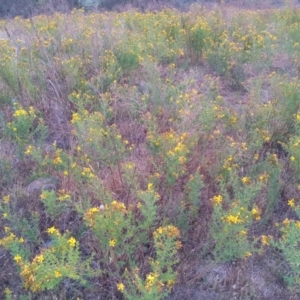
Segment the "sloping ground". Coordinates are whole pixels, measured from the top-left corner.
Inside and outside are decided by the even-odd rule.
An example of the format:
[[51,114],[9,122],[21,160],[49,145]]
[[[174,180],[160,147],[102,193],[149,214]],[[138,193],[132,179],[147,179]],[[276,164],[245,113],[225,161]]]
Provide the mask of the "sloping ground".
[[[1,217],[0,289],[5,297],[29,299],[189,299],[299,299],[299,180],[300,142],[299,11],[291,9],[268,11],[236,10],[244,4],[231,1],[223,6],[211,5],[209,10],[195,5],[187,14],[172,10],[143,14],[135,12],[91,14],[75,11],[69,15],[38,16],[30,20],[15,19],[4,23],[0,43],[0,109],[0,203]],[[257,2],[251,1],[246,6],[255,6]]]

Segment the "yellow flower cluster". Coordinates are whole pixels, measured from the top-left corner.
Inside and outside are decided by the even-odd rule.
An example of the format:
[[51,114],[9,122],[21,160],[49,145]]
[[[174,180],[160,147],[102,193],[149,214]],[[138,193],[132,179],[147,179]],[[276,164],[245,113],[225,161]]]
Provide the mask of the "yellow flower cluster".
[[178,228],[176,226],[172,225],[168,225],[166,226],[157,228],[154,232],[153,234],[154,238],[159,238],[161,236],[165,235],[172,238],[179,238],[180,236],[180,232]]
[[96,207],[93,207],[86,211],[84,215],[83,220],[87,222],[89,226],[93,228],[95,226],[95,222],[96,214],[100,212],[100,208]]
[[159,275],[153,272],[152,272],[148,274],[147,273],[145,285],[146,290],[148,290],[149,291],[153,285],[157,283],[159,276]]
[[61,201],[66,201],[71,200],[71,198],[70,194],[69,194],[63,189],[61,190],[59,190],[58,193],[58,200]]
[[96,177],[93,173],[90,167],[83,167],[83,169],[81,173],[82,176],[86,178],[92,179]]

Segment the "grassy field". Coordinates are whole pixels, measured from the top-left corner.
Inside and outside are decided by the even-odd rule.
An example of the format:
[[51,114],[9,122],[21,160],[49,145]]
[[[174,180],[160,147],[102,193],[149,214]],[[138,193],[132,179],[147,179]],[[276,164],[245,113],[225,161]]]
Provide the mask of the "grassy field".
[[0,287],[1,299],[150,299],[242,299],[299,299],[300,281],[300,78],[300,12],[287,4],[283,9],[243,10],[228,6],[214,6],[214,11],[194,4],[187,13],[169,9],[144,13],[134,11],[85,14],[81,9],[68,14],[42,15],[29,19],[0,20]]

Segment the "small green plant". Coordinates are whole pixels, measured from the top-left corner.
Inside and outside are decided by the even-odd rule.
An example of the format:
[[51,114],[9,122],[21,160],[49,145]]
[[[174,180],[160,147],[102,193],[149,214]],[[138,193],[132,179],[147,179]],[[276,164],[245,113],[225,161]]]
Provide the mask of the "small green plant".
[[41,250],[41,252],[30,261],[26,259],[20,254],[14,255],[14,260],[20,268],[20,274],[23,280],[25,288],[34,292],[54,289],[66,278],[77,280],[82,284],[86,283],[85,277],[86,278],[91,275],[90,266],[90,260],[83,262],[80,257],[79,245],[75,238],[71,237],[67,234],[61,235],[55,227],[52,227],[47,230],[50,238],[49,242],[50,246]]
[[[298,268],[300,261],[300,257],[298,249],[299,245],[300,235],[300,222],[293,220],[285,219],[280,226],[281,237],[278,241],[272,240],[271,245],[281,250],[284,258],[288,263],[291,269],[291,274],[288,276],[283,276],[290,288],[296,291],[299,291],[300,283],[300,273]],[[293,207],[293,199],[290,203]]]
[[52,191],[43,191],[40,197],[45,206],[45,210],[52,220],[54,220],[61,214],[65,212],[69,201],[70,203],[71,201],[71,197],[69,193],[68,193],[64,190],[59,190],[57,196],[55,190],[50,190]]
[[[258,206],[254,202],[255,198],[262,189],[262,185],[260,181],[253,182],[251,178],[245,176],[240,180],[231,172],[233,195],[234,199],[231,199],[223,182],[221,182],[221,186],[222,194],[216,195],[211,198],[214,209],[213,214],[213,218],[210,231],[215,243],[214,252],[215,259],[218,261],[229,261],[251,256],[255,250],[253,241],[251,242],[248,235],[249,226],[255,221],[259,221],[261,218],[261,211]],[[223,208],[226,204],[227,209]]]
[[146,300],[155,299],[164,299],[169,294],[172,287],[175,283],[177,275],[173,268],[178,262],[177,255],[177,251],[181,248],[181,244],[178,240],[180,233],[176,227],[172,225],[163,226],[156,229],[153,234],[156,259],[149,259],[149,264],[152,271],[145,275],[145,280],[139,274],[139,269],[135,268],[131,272],[126,269],[123,275],[125,286],[122,282],[117,284],[117,288],[124,294],[125,298],[129,300],[142,299]]

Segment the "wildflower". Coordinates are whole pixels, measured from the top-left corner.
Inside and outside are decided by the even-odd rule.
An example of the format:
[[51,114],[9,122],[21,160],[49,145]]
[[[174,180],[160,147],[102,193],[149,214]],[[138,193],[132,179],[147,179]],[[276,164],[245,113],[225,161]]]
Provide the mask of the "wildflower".
[[176,282],[172,279],[173,280],[168,280],[167,282],[167,286],[170,287],[172,287],[175,283]]
[[178,250],[182,248],[182,243],[180,241],[176,241],[175,244],[175,248]]
[[247,235],[247,231],[245,230],[241,230],[240,235],[242,236],[246,236]]
[[68,244],[72,247],[74,247],[76,244],[76,239],[73,237],[72,237],[68,239]]
[[229,119],[229,120],[231,124],[235,124],[237,121],[238,120],[236,116],[231,116]]
[[44,261],[44,257],[43,254],[39,254],[41,255],[36,256],[33,261],[38,263],[42,263]]
[[47,229],[47,233],[52,234],[54,234],[59,235],[59,231],[53,226],[53,227]]
[[126,207],[124,203],[119,202],[115,200],[111,203],[111,205],[113,210],[118,211],[122,211],[120,212],[126,213]]
[[247,185],[251,183],[251,179],[248,177],[243,177],[242,180],[243,183]]
[[71,123],[73,124],[79,121],[80,121],[81,118],[80,117],[78,113],[73,113]]
[[19,255],[14,256],[14,261],[18,264],[22,261],[22,257],[18,254]]
[[19,108],[21,109],[16,110],[14,114],[13,115],[14,117],[18,117],[27,116],[28,115],[26,111],[26,110],[23,109],[23,108]]
[[263,173],[259,175],[258,179],[260,182],[267,183],[268,182],[269,174],[265,173]]
[[115,247],[116,243],[116,239],[111,239],[109,242],[109,246],[113,248]]
[[149,191],[153,190],[153,183],[148,183],[147,190]]
[[95,178],[95,176],[92,172],[92,170],[88,167],[84,167],[82,173],[81,171],[81,175],[86,177],[89,178]]
[[222,203],[223,199],[222,195],[218,195],[214,196],[211,200],[214,205],[217,205]]
[[269,157],[269,159],[272,163],[277,164],[278,164],[278,158],[276,154],[271,154]]
[[6,195],[8,196],[4,196],[3,199],[4,203],[8,204],[10,201],[10,195]]
[[117,290],[122,292],[124,289],[125,288],[123,283],[118,283],[117,286]]
[[235,215],[231,214],[224,219],[230,224],[237,224],[242,223],[242,219],[238,216],[240,215]]
[[294,156],[290,156],[290,159],[292,162],[295,161],[295,157]]
[[260,215],[260,211],[258,207],[254,207],[251,211],[253,218],[257,221],[261,219]]
[[286,218],[282,223],[284,225],[288,225],[290,222],[290,220]]
[[294,198],[289,200],[288,201],[288,205],[293,208],[294,206],[295,208],[295,202]]
[[157,275],[156,274],[151,272],[151,273],[148,274],[146,278],[146,289],[149,290],[154,283],[156,279]]
[[55,270],[55,273],[54,274],[56,278],[58,278],[62,276],[61,272],[59,270]]
[[53,162],[55,165],[59,165],[63,163],[63,162],[60,156],[57,155],[53,160]]
[[27,150],[25,152],[26,155],[28,155],[32,153],[33,147],[34,146],[30,145],[27,147]]
[[59,190],[59,194],[58,199],[59,201],[70,200],[71,198],[70,194],[66,193],[65,190]]
[[247,258],[251,256],[252,255],[251,252],[250,253],[249,251],[245,253],[244,258]]
[[180,232],[178,228],[172,225],[168,225],[167,228],[167,233],[169,237],[180,237]]
[[272,237],[271,236],[267,236],[263,235],[261,237],[261,241],[263,246],[269,245],[269,243]]

